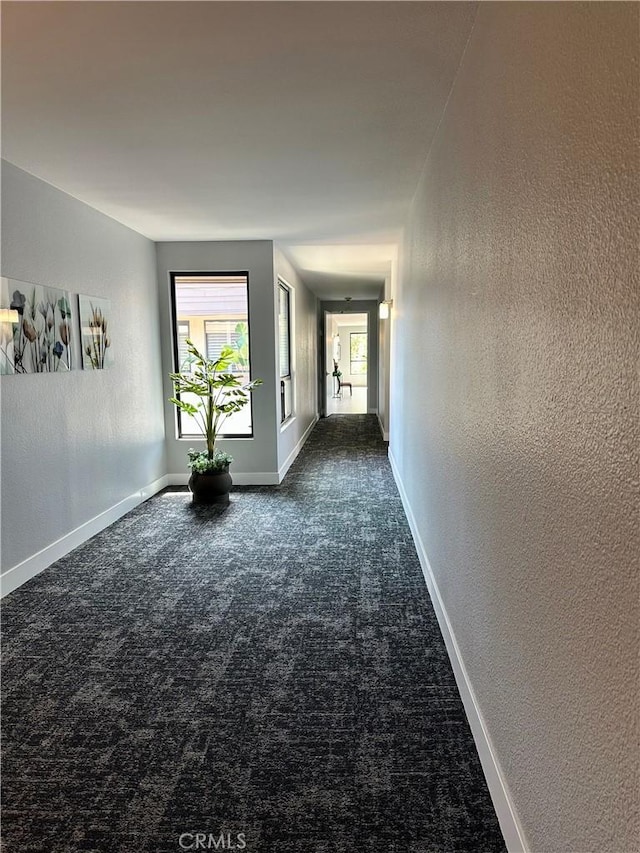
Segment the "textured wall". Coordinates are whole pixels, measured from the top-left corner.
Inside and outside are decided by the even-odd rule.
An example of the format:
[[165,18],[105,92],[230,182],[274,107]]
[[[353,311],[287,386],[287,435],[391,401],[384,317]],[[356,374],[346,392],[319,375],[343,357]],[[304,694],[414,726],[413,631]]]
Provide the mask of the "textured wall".
[[276,280],[278,275],[294,290],[293,299],[294,310],[292,347],[293,351],[295,414],[294,420],[279,428],[278,441],[278,467],[281,468],[318,414],[317,391],[317,316],[318,306],[317,297],[306,287],[293,267],[280,249],[274,247],[274,261]]
[[466,665],[532,851],[615,853],[637,851],[638,567],[638,225],[638,6],[634,4],[482,4],[417,194],[410,219],[395,310],[391,446]]
[[161,379],[158,369],[160,349],[154,243],[6,162],[2,163],[2,274],[17,279],[111,299],[112,313],[111,336],[115,362],[112,369],[101,372],[76,371],[66,375],[4,376],[0,378],[2,434],[2,570],[7,570],[165,474],[165,459]]

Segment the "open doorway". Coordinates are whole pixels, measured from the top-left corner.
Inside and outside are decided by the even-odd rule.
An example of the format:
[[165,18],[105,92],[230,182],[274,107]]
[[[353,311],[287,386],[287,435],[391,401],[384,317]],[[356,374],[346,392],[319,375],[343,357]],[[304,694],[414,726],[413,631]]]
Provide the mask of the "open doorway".
[[369,363],[368,317],[366,313],[342,313],[325,312],[325,343],[326,400],[325,410],[327,415],[336,414],[362,414],[367,413]]

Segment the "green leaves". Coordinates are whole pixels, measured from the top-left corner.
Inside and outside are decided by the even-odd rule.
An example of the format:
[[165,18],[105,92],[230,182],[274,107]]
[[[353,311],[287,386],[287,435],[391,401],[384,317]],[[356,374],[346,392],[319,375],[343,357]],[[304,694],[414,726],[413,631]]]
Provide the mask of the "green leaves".
[[236,353],[237,363],[243,366],[247,366],[249,362],[248,347],[248,329],[247,324],[243,322],[239,322],[235,327],[236,341]]
[[205,473],[209,471],[224,470],[229,464],[233,462],[233,457],[226,452],[216,449],[211,457],[208,456],[207,452],[188,449],[188,465],[191,471],[197,473]]
[[[213,459],[215,442],[221,430],[222,425],[228,416],[239,411],[249,402],[251,393],[263,382],[260,378],[243,384],[235,373],[229,371],[233,365],[244,366],[248,365],[248,330],[245,323],[239,323],[236,327],[238,350],[225,345],[217,360],[207,359],[205,355],[199,351],[190,339],[185,340],[188,356],[185,362],[193,371],[189,373],[170,373],[169,376],[174,386],[175,396],[170,398],[170,402],[187,415],[197,416],[207,444],[207,457]],[[199,398],[195,403],[182,399],[181,395],[192,395]]]
[[58,300],[58,307],[63,321],[66,317],[71,316],[71,311],[68,300],[64,296]]
[[176,398],[170,398],[170,402],[174,404],[181,410],[190,415],[194,415],[199,411],[200,406],[195,406],[189,403]]

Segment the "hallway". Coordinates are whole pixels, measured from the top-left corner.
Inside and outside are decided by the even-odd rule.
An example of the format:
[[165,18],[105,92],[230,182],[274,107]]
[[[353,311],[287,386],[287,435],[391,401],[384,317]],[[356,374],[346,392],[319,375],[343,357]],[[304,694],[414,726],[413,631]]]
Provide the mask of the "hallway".
[[326,409],[327,415],[336,414],[366,414],[367,408],[367,387],[360,387],[355,386],[350,394],[348,388],[343,390],[340,396],[335,396],[330,393],[327,394]]
[[[0,282],[1,511],[0,591],[6,616],[4,822],[7,850],[176,851],[178,831],[247,830],[248,849],[432,853],[501,844],[440,638],[442,630],[509,853],[627,853],[638,849],[638,722],[640,718],[639,456],[640,202],[640,3],[227,3],[149,3],[4,3],[2,7],[2,262]],[[212,354],[223,339],[241,341],[239,366],[264,383],[245,412],[243,438],[221,437],[238,488],[224,516],[191,512],[186,494],[188,438],[181,438],[170,379],[193,332]],[[225,299],[224,312],[177,314],[175,280],[244,280],[247,306]],[[107,370],[82,369],[87,304],[104,312],[113,357]],[[356,396],[319,426],[335,361],[345,384],[368,386],[370,415],[342,414]]]
[[504,845],[374,415],[320,420],[281,486],[237,488],[227,510],[193,506],[185,489],[166,489],[14,592],[4,603],[4,840],[11,850],[173,851],[187,848],[198,832],[233,839],[238,848],[265,853],[338,853],[503,851]]

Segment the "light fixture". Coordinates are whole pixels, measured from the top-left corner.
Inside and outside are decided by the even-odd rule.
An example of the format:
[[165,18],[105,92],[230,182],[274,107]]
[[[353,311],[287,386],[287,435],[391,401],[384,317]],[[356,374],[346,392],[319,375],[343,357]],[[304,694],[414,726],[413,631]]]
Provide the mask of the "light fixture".
[[19,312],[14,309],[0,308],[0,323],[5,324],[15,324],[19,323]]
[[386,300],[379,303],[379,319],[388,319],[390,315],[390,309],[393,304],[393,300]]

